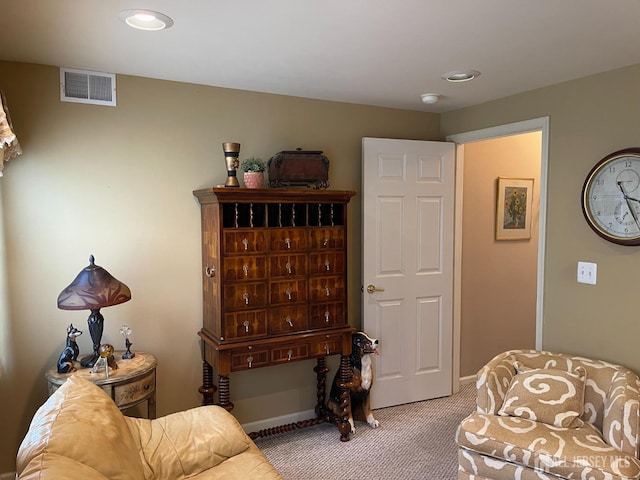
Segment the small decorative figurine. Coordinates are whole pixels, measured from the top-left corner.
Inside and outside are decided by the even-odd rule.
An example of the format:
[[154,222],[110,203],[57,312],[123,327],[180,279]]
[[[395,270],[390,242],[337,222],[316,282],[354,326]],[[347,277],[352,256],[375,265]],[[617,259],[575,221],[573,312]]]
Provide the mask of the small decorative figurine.
[[57,373],[70,373],[77,370],[74,364],[79,354],[79,348],[76,342],[76,337],[82,334],[82,332],[74,327],[71,323],[67,329],[66,345],[64,349],[61,353],[57,365]]
[[99,357],[94,366],[91,373],[97,373],[100,367],[104,365],[105,371],[105,378],[109,378],[109,367],[115,371],[118,367],[113,354],[114,352],[114,347],[110,344],[102,344],[99,348]]
[[238,160],[240,148],[240,144],[232,142],[223,142],[223,148],[228,176],[224,187],[239,187],[239,183],[237,177],[237,172],[239,165],[239,160]]
[[124,337],[125,341],[126,352],[122,355],[122,359],[132,359],[136,354],[130,351],[132,344],[129,339],[129,337],[132,332],[131,328],[125,324],[120,328],[120,334]]

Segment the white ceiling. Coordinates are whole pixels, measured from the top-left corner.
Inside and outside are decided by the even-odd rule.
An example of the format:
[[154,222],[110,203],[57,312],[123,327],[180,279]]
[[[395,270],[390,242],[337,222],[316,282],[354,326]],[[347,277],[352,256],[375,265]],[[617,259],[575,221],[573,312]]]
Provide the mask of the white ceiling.
[[[18,61],[148,77],[247,90],[421,111],[442,112],[474,105],[513,94],[633,64],[640,64],[640,0],[180,0],[0,0],[0,60]],[[131,29],[118,19],[119,10],[139,8],[157,10],[171,17],[175,23],[172,28],[154,33]],[[445,72],[473,68],[483,74],[471,83],[451,84],[440,78]],[[441,93],[441,101],[434,105],[423,105],[420,100],[421,93]]]

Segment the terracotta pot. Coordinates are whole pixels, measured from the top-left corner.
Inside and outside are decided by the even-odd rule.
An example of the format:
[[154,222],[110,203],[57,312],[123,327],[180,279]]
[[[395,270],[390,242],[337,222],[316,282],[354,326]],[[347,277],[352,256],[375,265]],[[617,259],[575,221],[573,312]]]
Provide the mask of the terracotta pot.
[[244,172],[243,180],[246,188],[264,188],[264,172]]

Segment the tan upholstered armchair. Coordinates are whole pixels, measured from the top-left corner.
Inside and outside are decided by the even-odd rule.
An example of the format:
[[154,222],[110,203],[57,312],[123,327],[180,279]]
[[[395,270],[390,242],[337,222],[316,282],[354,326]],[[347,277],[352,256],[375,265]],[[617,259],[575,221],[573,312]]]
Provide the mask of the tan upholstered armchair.
[[640,380],[635,373],[621,366],[602,361],[547,352],[517,350],[499,354],[479,371],[477,377],[477,410],[461,422],[456,435],[459,460],[459,479],[479,480],[492,479],[546,480],[565,479],[614,480],[640,479],[639,443],[640,403]]
[[234,479],[281,479],[279,475],[229,412],[217,406],[198,407],[152,420],[125,417],[106,393],[91,382],[72,375],[36,412],[28,432],[19,449],[17,457],[17,471],[19,480],[180,480],[188,478],[193,480]]

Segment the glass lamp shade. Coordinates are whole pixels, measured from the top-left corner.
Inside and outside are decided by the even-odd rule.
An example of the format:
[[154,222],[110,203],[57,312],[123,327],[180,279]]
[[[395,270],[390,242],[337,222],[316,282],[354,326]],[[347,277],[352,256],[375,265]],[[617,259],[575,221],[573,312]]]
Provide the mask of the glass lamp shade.
[[93,367],[99,356],[99,350],[103,329],[104,318],[100,312],[100,308],[124,303],[131,299],[131,293],[129,287],[112,276],[103,267],[95,265],[93,254],[89,258],[90,265],[84,268],[77,276],[71,284],[60,293],[57,300],[58,308],[65,310],[92,310],[88,319],[89,329],[93,344],[93,354],[81,359],[81,366],[86,367]]

